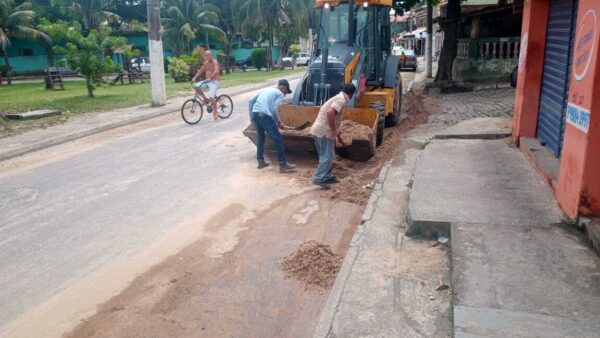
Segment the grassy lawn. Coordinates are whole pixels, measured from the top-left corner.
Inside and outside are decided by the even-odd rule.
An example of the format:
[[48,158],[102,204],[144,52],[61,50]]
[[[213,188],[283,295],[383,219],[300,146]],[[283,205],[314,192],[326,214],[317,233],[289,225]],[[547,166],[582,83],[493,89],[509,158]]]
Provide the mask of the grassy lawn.
[[[95,98],[88,98],[84,81],[64,81],[65,90],[45,90],[43,82],[37,83],[22,83],[0,86],[0,113],[21,112],[46,108],[57,109],[69,114],[74,114],[83,112],[102,111],[138,105],[150,102],[151,96],[149,83],[142,84],[104,85],[94,90]],[[304,71],[296,69],[270,72],[260,71],[237,72],[222,76],[221,83],[221,88],[260,82],[273,78],[277,79]],[[169,98],[184,95],[191,95],[190,83],[174,83],[171,79],[167,79],[167,94]]]

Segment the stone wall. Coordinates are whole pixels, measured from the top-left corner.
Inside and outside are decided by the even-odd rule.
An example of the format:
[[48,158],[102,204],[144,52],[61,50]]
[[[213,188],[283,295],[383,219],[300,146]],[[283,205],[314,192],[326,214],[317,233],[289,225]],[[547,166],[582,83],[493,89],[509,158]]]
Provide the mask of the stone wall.
[[455,59],[453,65],[452,73],[454,81],[461,82],[510,82],[510,75],[514,67],[517,66],[518,59],[514,58],[512,59],[493,59],[489,60],[481,59]]

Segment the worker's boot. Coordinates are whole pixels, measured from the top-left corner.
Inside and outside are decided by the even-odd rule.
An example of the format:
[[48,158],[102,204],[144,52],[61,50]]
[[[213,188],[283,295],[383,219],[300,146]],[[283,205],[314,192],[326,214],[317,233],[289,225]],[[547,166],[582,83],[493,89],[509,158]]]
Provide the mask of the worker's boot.
[[285,164],[280,164],[279,170],[281,173],[295,171],[297,166],[288,162],[283,163]]

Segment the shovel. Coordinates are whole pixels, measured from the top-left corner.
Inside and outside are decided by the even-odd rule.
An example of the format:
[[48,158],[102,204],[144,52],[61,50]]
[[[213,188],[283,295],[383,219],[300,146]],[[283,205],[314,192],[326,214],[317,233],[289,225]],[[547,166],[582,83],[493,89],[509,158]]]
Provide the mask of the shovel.
[[303,130],[310,126],[311,124],[310,122],[306,122],[301,125],[296,127],[288,126],[284,126],[284,130],[291,130],[298,131]]

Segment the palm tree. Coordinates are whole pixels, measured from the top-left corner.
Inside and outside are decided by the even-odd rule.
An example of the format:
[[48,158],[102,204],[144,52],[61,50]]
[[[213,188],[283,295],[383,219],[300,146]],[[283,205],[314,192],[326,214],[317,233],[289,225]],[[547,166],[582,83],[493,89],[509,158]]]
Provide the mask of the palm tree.
[[107,11],[108,4],[108,0],[70,0],[69,10],[72,14],[79,18],[82,24],[84,35],[87,35],[91,29],[98,28],[104,21],[116,21],[120,18],[117,14]]
[[[305,16],[308,10],[307,1],[289,0],[236,0],[239,9],[238,19],[242,26],[249,27],[261,26],[267,34],[267,38],[271,53],[274,42],[274,33],[276,29],[289,25],[293,23],[290,17],[298,17]],[[272,64],[272,53],[268,58]]]
[[29,2],[25,2],[20,5],[16,5],[14,0],[0,0],[0,48],[4,58],[4,62],[8,69],[7,76],[7,83],[12,85],[11,78],[10,65],[8,55],[8,47],[11,43],[11,39],[17,38],[20,39],[40,39],[47,42],[51,39],[45,34],[33,28],[33,22],[36,14],[31,10],[32,6]]
[[193,47],[191,43],[199,37],[204,37],[207,45],[209,37],[223,41],[227,40],[226,34],[222,29],[218,27],[219,21],[218,13],[219,9],[215,5],[208,4],[201,0],[167,0],[164,4],[163,15],[161,22],[164,28],[163,37],[166,45],[178,55],[190,53]]

